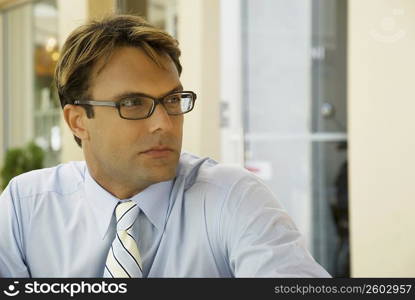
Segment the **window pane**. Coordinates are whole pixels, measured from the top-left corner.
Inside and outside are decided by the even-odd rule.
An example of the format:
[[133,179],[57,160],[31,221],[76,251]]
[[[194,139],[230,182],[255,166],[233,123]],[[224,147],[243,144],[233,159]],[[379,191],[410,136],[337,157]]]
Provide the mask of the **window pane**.
[[36,143],[46,150],[46,154],[45,165],[55,165],[59,160],[59,155],[61,146],[59,120],[61,112],[60,105],[53,87],[53,75],[56,63],[59,57],[58,46],[58,25],[56,1],[44,1],[36,2],[33,9],[34,21],[34,34],[35,38],[34,43],[34,96],[35,104],[34,108],[35,126],[35,131],[34,136]]
[[30,141],[34,141],[45,150],[45,166],[55,165],[59,160],[60,146],[60,107],[53,89],[53,75],[55,66],[59,56],[57,41],[57,34],[58,30],[56,0],[43,0],[35,1],[13,7],[2,12],[3,16],[5,70],[3,79],[5,88],[4,95],[4,115],[8,117],[3,120],[5,148],[22,147]]

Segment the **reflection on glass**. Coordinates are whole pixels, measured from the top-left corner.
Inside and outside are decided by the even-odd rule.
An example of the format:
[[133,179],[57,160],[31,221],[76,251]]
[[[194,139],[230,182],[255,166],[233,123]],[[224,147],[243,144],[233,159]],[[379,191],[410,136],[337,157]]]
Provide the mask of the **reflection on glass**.
[[343,141],[337,142],[331,141],[329,142],[313,142],[313,211],[314,245],[313,250],[315,257],[329,272],[334,277],[350,277],[349,246],[348,197],[347,166],[347,142]]
[[34,99],[35,103],[34,108],[34,130],[35,140],[46,152],[45,165],[53,165],[58,163],[61,145],[60,140],[60,132],[55,128],[59,128],[60,110],[60,106],[53,87],[53,74],[56,63],[59,57],[58,44],[58,26],[56,1],[44,0],[35,3],[33,7],[34,39]]
[[312,98],[312,105],[311,128],[316,137],[324,137],[324,140],[316,141],[312,145],[313,168],[313,218],[314,238],[313,249],[315,256],[329,272],[333,277],[349,277],[349,248],[348,244],[349,234],[348,227],[347,166],[347,29],[347,1],[337,0],[314,0],[312,4],[312,76],[311,80],[312,84],[311,94]]

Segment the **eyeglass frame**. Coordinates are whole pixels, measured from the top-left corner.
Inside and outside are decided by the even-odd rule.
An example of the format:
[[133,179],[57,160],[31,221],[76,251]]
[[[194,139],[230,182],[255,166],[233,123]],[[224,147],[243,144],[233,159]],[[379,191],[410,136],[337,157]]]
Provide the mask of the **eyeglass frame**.
[[138,93],[133,95],[136,97],[145,97],[153,100],[153,104],[151,109],[148,114],[144,117],[140,118],[129,118],[122,116],[121,111],[121,103],[125,100],[129,100],[134,97],[127,98],[116,101],[100,100],[75,100],[73,104],[76,105],[88,105],[95,106],[112,107],[116,107],[118,111],[120,118],[130,120],[140,120],[149,118],[154,112],[158,104],[162,104],[165,109],[166,109],[163,103],[164,99],[170,96],[178,94],[183,94],[187,93],[192,95],[192,104],[191,109],[183,113],[171,114],[166,111],[168,115],[182,115],[187,113],[193,110],[197,98],[197,94],[192,91],[178,91],[165,95],[160,98],[156,98],[149,95]]

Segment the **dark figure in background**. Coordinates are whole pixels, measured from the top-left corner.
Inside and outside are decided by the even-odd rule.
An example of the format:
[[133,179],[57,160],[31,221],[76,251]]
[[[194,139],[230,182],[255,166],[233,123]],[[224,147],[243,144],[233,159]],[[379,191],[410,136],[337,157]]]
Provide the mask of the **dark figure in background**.
[[[335,269],[333,277],[350,277],[350,266],[349,243],[349,230],[348,207],[348,163],[346,159],[341,166],[335,180],[336,194],[336,198],[332,204],[331,208],[339,239],[338,241],[335,258]],[[344,142],[338,145],[338,150],[347,150],[347,143]]]

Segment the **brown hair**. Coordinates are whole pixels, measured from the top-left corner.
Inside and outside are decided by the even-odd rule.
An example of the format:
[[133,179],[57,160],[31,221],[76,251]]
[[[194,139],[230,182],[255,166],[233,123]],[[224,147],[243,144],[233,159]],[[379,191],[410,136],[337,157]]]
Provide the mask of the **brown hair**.
[[[108,60],[116,48],[127,46],[137,47],[143,49],[148,56],[158,65],[162,66],[158,58],[157,54],[168,54],[175,64],[180,76],[182,69],[179,59],[180,55],[180,51],[177,40],[165,32],[156,28],[147,22],[141,17],[129,15],[112,15],[100,20],[94,20],[75,29],[66,40],[62,48],[60,57],[55,70],[55,82],[62,108],[67,104],[73,104],[75,100],[88,97],[88,91],[90,83],[91,70],[96,62],[101,59]],[[93,111],[91,106],[84,105],[88,118],[93,118]],[[81,148],[81,141],[78,137],[74,136],[77,143]]]

